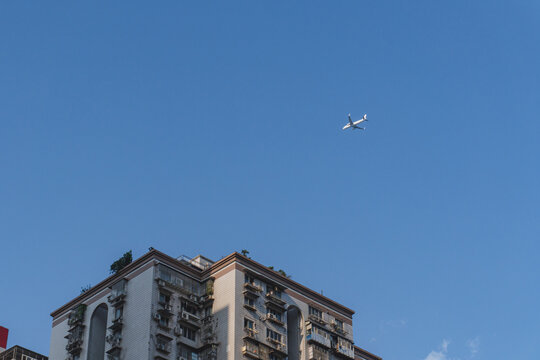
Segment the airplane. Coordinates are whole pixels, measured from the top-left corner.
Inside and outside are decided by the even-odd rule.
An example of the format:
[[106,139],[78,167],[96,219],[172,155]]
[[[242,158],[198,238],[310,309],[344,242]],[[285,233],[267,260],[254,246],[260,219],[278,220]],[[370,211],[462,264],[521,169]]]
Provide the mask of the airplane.
[[349,129],[347,128],[352,128],[353,130],[358,129],[364,130],[366,129],[357,125],[361,123],[362,122],[367,121],[367,114],[364,115],[363,118],[354,122],[352,121],[351,116],[352,115],[348,114],[348,119],[349,123],[344,126],[343,129],[344,130]]

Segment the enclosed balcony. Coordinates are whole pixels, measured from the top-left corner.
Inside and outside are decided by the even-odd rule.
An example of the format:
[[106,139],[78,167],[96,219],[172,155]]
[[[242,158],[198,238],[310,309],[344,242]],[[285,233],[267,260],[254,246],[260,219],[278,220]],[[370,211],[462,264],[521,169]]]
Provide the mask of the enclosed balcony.
[[329,338],[317,333],[313,332],[310,333],[306,335],[306,340],[309,342],[314,342],[319,344],[325,347],[330,348],[331,346],[331,342]]
[[180,315],[178,320],[181,322],[187,323],[198,328],[201,326],[200,317],[192,313],[186,311],[182,311],[179,315]]
[[109,327],[110,330],[114,332],[117,331],[118,331],[122,328],[123,324],[123,315],[112,320],[112,324]]
[[329,356],[328,350],[325,349],[314,345],[310,345],[308,348],[308,353],[307,351],[308,356],[308,360],[329,360],[330,358],[330,354]]
[[106,341],[110,346],[110,350],[106,353],[113,353],[115,349],[120,349],[120,345],[122,338],[121,333],[114,333],[109,335],[106,337]]
[[284,326],[285,325],[284,323],[278,315],[271,313],[267,313],[267,314],[264,319],[264,320],[272,322],[280,326]]
[[248,338],[253,340],[258,341],[258,331],[254,329],[248,328],[244,328],[244,334],[245,332],[244,338]]
[[282,300],[280,296],[275,293],[271,291],[266,294],[266,301],[267,305],[270,304],[278,308],[279,310],[284,311],[286,302]]
[[83,324],[86,310],[86,305],[84,304],[80,304],[77,306],[70,312],[68,322],[69,327],[72,328]]
[[319,316],[312,314],[311,313],[308,317],[308,319],[312,322],[322,326],[326,326],[326,320],[325,322],[322,316]]
[[258,345],[254,344],[247,344],[242,347],[242,354],[253,359],[260,359],[260,353]]
[[345,357],[353,359],[355,357],[352,343],[349,342],[338,337],[338,341],[332,344],[332,348],[334,352]]
[[167,303],[159,303],[158,306],[157,312],[163,316],[167,317],[171,317],[173,314],[173,306]]

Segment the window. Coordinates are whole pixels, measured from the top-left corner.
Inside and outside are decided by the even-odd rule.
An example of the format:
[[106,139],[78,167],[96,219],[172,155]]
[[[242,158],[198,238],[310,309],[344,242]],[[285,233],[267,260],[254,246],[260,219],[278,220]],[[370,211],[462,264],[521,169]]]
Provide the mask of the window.
[[182,332],[182,336],[187,338],[193,341],[195,341],[196,335],[196,331],[193,329],[185,326],[181,326]]
[[267,308],[267,314],[269,317],[273,317],[275,319],[279,321],[282,321],[282,313],[272,308]]
[[204,317],[207,317],[211,315],[211,311],[212,309],[211,307],[208,307],[204,308]]
[[122,318],[123,312],[123,307],[119,307],[115,309],[115,311],[114,320],[117,320]]
[[274,354],[270,354],[269,356],[269,360],[282,360],[282,358]]
[[266,288],[267,290],[267,294],[272,294],[277,297],[280,298],[281,298],[281,291],[278,287],[270,285],[267,284]]
[[343,330],[343,321],[336,319],[335,320],[335,325],[337,329],[342,330]]
[[254,286],[255,282],[255,278],[253,276],[246,274],[245,275],[245,283],[253,284]]
[[272,330],[268,329],[267,330],[267,338],[269,338],[277,342],[281,343],[282,335]]
[[253,307],[255,306],[254,299],[248,297],[244,297],[244,304],[248,306]]
[[316,308],[309,306],[309,314],[314,316],[320,319],[322,319],[322,311]]
[[197,315],[197,308],[190,303],[186,301],[183,301],[182,304],[182,310],[194,315]]
[[21,360],[38,360],[35,358],[31,357],[27,355],[22,355],[22,356]]
[[254,330],[255,326],[253,321],[249,319],[245,318],[244,319],[244,328],[245,328],[249,329]]
[[159,295],[159,303],[164,304],[168,304],[170,300],[170,296],[167,294],[160,292]]
[[168,318],[161,316],[160,315],[159,321],[159,325],[162,327],[168,327]]
[[245,341],[244,343],[247,351],[253,354],[259,354],[259,348],[258,344],[256,344],[250,341]]

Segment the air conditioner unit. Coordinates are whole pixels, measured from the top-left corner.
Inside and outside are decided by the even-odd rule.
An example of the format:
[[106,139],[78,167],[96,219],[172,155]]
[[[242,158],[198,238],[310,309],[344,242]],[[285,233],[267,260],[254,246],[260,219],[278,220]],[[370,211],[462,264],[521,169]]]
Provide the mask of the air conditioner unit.
[[181,317],[183,318],[181,319],[189,320],[189,314],[186,312],[182,312]]
[[165,306],[164,304],[164,309],[170,311],[172,311],[172,306],[168,304],[166,304]]
[[165,344],[159,344],[159,343],[156,345],[157,349],[161,350],[165,350]]
[[174,328],[174,331],[175,335],[180,336],[181,336],[183,332],[182,333],[182,328],[178,326]]
[[198,297],[195,295],[190,295],[190,300],[197,302],[198,301]]
[[158,313],[157,312],[154,316],[155,320],[159,320],[157,321],[161,320],[161,315]]

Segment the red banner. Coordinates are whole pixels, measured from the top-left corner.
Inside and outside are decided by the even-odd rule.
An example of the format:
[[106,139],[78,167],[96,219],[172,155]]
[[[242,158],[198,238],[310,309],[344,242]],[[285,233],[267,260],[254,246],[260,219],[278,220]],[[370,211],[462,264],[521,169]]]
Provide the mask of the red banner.
[[5,349],[7,348],[7,344],[8,334],[9,330],[8,329],[1,326],[0,327],[0,348],[4,348]]

